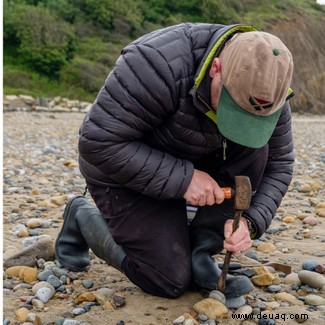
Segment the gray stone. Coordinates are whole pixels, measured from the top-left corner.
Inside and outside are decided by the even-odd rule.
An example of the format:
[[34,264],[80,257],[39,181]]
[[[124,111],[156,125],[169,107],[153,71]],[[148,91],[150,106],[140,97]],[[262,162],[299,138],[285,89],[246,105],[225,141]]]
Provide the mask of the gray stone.
[[246,300],[245,300],[244,296],[239,296],[241,297],[231,298],[227,299],[225,304],[227,308],[232,309],[237,309],[245,305],[246,304]]

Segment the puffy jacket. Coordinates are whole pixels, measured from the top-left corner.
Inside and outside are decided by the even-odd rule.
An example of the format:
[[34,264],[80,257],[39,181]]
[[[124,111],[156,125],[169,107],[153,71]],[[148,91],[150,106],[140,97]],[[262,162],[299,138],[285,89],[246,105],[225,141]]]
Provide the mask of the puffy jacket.
[[[101,186],[124,186],[157,199],[182,198],[186,191],[192,178],[195,162],[221,148],[223,138],[214,122],[207,116],[209,111],[204,100],[198,100],[197,92],[201,90],[194,85],[198,78],[206,80],[207,62],[220,50],[227,39],[237,32],[245,32],[254,29],[249,26],[236,25],[228,26],[214,24],[192,23],[185,23],[155,31],[141,37],[123,49],[120,56],[80,128],[79,149],[80,170],[88,182]],[[257,237],[261,236],[269,225],[291,181],[293,165],[293,147],[291,129],[291,116],[289,104],[286,103],[274,132],[269,142],[269,156],[267,166],[259,188],[252,201],[251,207],[245,214],[257,227]]]

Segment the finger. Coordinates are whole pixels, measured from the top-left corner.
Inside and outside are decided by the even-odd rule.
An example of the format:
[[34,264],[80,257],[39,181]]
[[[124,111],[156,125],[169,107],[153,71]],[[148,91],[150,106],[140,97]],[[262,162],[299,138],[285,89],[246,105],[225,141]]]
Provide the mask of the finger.
[[240,250],[244,250],[244,248],[246,252],[252,245],[252,241],[250,238],[246,238],[246,239],[240,241],[235,244],[229,244],[228,242],[224,241],[224,247],[225,249],[235,253],[235,252],[239,252]]
[[233,220],[227,220],[224,225],[224,236],[226,240],[227,238],[227,240],[231,238],[233,226]]
[[209,194],[206,199],[206,205],[213,206],[211,205],[215,204],[215,200],[214,195],[210,194]]
[[243,224],[239,224],[239,226],[236,231],[232,233],[230,237],[225,237],[228,244],[235,244],[247,238],[250,238],[250,234],[248,230]]
[[216,185],[213,192],[214,194],[214,199],[216,204],[221,204],[224,200],[224,193],[218,185]]

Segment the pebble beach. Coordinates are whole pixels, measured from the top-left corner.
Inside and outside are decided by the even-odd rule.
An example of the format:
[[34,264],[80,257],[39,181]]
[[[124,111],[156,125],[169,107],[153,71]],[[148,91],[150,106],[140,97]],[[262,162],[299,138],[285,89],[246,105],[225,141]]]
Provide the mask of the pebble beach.
[[[84,117],[84,112],[39,112],[11,111],[3,113],[3,314],[3,324],[48,325],[127,324],[138,325],[182,324],[186,325],[243,324],[325,324],[325,132],[325,116],[293,115],[293,129],[296,159],[292,183],[270,227],[260,239],[254,241],[253,247],[246,255],[234,261],[250,266],[239,271],[249,277],[254,285],[254,290],[245,296],[226,301],[215,292],[205,295],[199,292],[188,291],[179,299],[166,299],[152,296],[145,293],[132,283],[120,272],[109,266],[92,254],[91,265],[83,272],[76,273],[61,268],[55,259],[53,246],[63,221],[62,216],[65,205],[69,199],[84,192],[85,182],[78,169],[78,130]],[[275,267],[262,265],[268,262],[280,263],[290,267],[290,271],[285,272]],[[224,254],[215,255],[217,262],[223,262]]]

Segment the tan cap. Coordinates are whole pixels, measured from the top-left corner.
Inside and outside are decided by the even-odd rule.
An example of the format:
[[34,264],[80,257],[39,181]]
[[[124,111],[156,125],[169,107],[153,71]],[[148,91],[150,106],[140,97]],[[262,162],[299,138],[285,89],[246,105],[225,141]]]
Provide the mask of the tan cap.
[[[273,132],[289,91],[293,72],[293,61],[291,53],[278,37],[268,33],[259,31],[237,33],[228,43],[220,55],[221,60],[223,89],[221,95],[217,111],[217,123],[221,133],[230,140],[248,147],[261,147],[267,143]],[[233,128],[240,128],[234,132]]]

